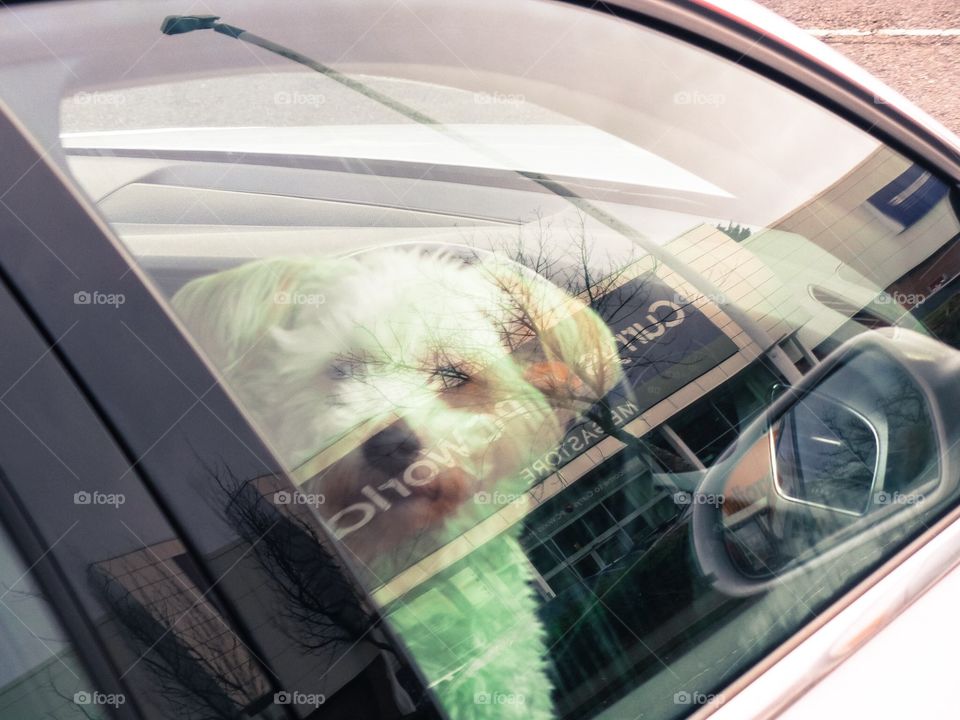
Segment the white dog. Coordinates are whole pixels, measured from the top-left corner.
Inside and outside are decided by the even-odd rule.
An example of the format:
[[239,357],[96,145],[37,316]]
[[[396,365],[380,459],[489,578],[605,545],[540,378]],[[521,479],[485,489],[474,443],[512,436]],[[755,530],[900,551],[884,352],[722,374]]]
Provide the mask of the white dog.
[[[560,443],[568,421],[600,399],[621,379],[613,336],[597,314],[544,279],[512,263],[481,257],[474,261],[411,250],[378,250],[343,259],[283,258],[256,262],[188,283],[173,299],[176,309],[289,468],[312,467],[306,489],[324,495],[319,513],[376,586],[472,527],[498,508],[475,501],[479,497],[520,497],[526,490],[520,471]],[[529,565],[517,541],[516,525],[473,552],[453,570],[436,574],[417,588],[416,599],[401,601],[389,616],[453,718],[553,718],[546,652]],[[493,706],[483,701],[498,694],[514,701]]]

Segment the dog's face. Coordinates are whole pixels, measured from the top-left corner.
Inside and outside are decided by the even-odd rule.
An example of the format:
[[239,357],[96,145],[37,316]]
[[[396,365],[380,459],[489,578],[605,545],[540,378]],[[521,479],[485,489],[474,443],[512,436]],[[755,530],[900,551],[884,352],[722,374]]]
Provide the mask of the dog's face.
[[324,495],[320,511],[334,532],[366,564],[390,554],[432,550],[437,541],[466,530],[491,509],[475,500],[492,492],[518,496],[526,489],[521,471],[558,445],[569,421],[607,393],[620,378],[613,338],[597,315],[550,283],[506,262],[470,262],[406,251],[382,251],[342,260],[273,260],[255,263],[188,284],[173,301],[188,324],[292,470],[306,463],[310,469],[309,491]]

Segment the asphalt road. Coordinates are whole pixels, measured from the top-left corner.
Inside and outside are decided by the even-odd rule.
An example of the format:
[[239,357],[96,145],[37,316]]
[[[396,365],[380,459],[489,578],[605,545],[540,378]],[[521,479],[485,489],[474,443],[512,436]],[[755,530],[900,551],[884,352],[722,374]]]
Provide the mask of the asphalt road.
[[[960,133],[960,0],[758,0],[804,29],[812,31],[837,50],[845,54],[938,119],[955,132]],[[932,34],[919,31],[938,31]]]

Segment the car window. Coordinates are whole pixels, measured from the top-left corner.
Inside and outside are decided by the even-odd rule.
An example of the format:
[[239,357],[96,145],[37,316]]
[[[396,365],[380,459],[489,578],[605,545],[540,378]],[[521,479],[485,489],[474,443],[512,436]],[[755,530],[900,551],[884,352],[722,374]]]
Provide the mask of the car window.
[[[838,367],[836,358],[861,336],[894,338],[945,358],[960,341],[956,320],[956,196],[944,179],[866,132],[735,62],[620,17],[555,2],[424,3],[279,4],[268,13],[241,2],[222,19],[312,59],[317,73],[226,31],[160,35],[163,11],[138,7],[110,58],[84,47],[54,105],[62,161],[183,324],[297,484],[297,492],[263,491],[283,513],[314,513],[450,715],[539,718],[679,717],[722,697],[722,689],[791,637],[957,499],[943,471],[947,444],[932,397],[904,359],[865,351]],[[695,518],[714,510],[711,534],[694,536]],[[111,297],[93,288],[76,303],[110,305]]]

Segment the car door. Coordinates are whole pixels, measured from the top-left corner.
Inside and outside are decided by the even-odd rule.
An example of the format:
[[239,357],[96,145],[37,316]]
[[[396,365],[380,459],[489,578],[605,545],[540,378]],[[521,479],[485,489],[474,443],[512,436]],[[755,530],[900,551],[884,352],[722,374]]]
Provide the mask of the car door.
[[[845,354],[866,344],[886,359],[905,346],[952,369],[956,332],[957,165],[950,141],[829,68],[803,45],[784,46],[757,29],[700,8],[644,1],[589,9],[574,3],[500,3],[484,8],[425,0],[413,4],[236,5],[228,25],[192,18],[196,32],[160,34],[173,4],[108,15],[96,4],[32,9],[19,18],[44,39],[8,28],[0,95],[13,111],[5,121],[0,263],[12,292],[120,452],[118,477],[139,487],[166,524],[133,554],[97,558],[110,578],[146,561],[165,600],[145,613],[141,586],[105,585],[138,602],[123,609],[138,670],[162,688],[185,649],[194,696],[217,698],[215,711],[326,717],[471,716],[629,717],[707,714],[879,576],[877,570],[957,508],[940,403],[900,362],[858,366],[853,377],[833,374]],[[186,285],[273,259],[305,254],[321,267],[351,268],[396,247],[456,256],[470,266],[484,252],[534,270],[602,319],[625,377],[593,407],[577,407],[554,448],[527,430],[513,437],[531,453],[504,486],[467,494],[461,531],[410,551],[406,564],[382,576],[357,559],[351,532],[393,537],[394,506],[439,476],[359,480],[349,503],[323,508],[324,478],[367,451],[370,437],[294,458],[278,425],[293,407],[250,392],[190,308],[170,299]],[[765,463],[773,425],[828,379],[828,402],[872,449],[853,489],[822,483],[810,495],[773,474],[761,492],[718,484],[747,437]],[[292,316],[329,318],[341,277],[326,270],[329,285],[293,294],[283,285],[261,305]],[[374,283],[352,285],[344,314],[362,308],[397,279],[381,269]],[[379,388],[348,347],[324,372]],[[911,423],[875,403],[888,377],[906,390]],[[229,625],[244,677],[206,652]],[[440,284],[417,311],[459,307]],[[932,476],[913,473],[911,451],[943,460]],[[466,372],[446,363],[422,383],[462,381]],[[77,28],[86,19],[112,40],[108,52]],[[512,669],[526,658],[544,670],[530,683]],[[318,418],[344,406],[331,392],[316,402]],[[718,513],[733,526],[730,537],[711,537]],[[556,366],[538,361],[522,377],[540,379]],[[301,52],[316,58],[309,73],[289,65]],[[84,485],[93,505],[117,491]],[[210,305],[210,317],[231,319],[229,302]],[[44,497],[26,514],[41,517]]]

